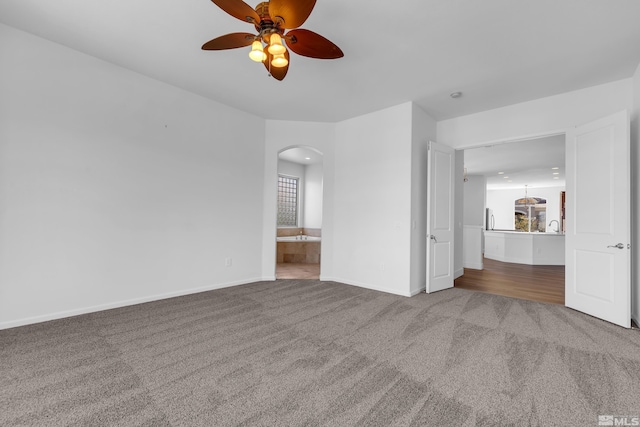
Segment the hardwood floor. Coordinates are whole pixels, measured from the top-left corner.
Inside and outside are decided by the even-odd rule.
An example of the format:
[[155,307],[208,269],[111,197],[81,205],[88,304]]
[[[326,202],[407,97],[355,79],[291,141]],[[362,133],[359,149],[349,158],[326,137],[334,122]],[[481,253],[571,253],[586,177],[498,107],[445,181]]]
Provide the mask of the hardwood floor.
[[565,266],[535,266],[520,264],[506,263],[484,258],[484,270],[464,269],[464,275],[454,281],[454,287],[485,292],[492,294],[555,304],[564,304],[565,296],[564,280]]
[[[564,304],[564,266],[535,266],[500,262],[494,260],[484,259],[484,270],[464,269],[464,275],[455,280],[454,287],[485,292],[498,295],[549,303]],[[276,279],[319,279],[320,271],[320,264],[282,263],[277,263],[276,268]]]
[[320,275],[320,264],[286,263],[276,263],[276,279],[311,279],[318,280]]

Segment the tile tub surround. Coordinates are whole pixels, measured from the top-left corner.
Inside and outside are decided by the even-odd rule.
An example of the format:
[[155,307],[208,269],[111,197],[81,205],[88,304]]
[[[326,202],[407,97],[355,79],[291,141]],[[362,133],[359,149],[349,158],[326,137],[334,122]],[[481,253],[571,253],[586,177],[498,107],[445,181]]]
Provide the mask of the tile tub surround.
[[[321,242],[317,241],[295,241],[291,242],[277,242],[277,246],[276,263],[289,263],[316,264],[320,263],[320,258]],[[296,236],[302,234],[308,236],[321,237],[321,229],[307,228],[297,227],[299,228],[277,228],[277,237]]]
[[277,237],[295,236],[301,234],[309,236],[317,237],[321,237],[321,229],[315,228],[310,228],[295,227],[291,228],[277,228]]
[[293,242],[277,242],[277,263],[295,263],[316,264],[320,262],[320,248],[321,242],[305,241],[295,241]]

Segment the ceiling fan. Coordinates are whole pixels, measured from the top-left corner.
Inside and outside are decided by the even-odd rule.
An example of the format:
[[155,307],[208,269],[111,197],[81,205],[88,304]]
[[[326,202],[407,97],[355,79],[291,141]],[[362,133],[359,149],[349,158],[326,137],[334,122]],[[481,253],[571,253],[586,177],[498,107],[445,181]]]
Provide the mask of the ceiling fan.
[[249,56],[253,60],[264,64],[271,76],[281,81],[287,74],[290,59],[289,52],[283,43],[292,51],[299,55],[319,59],[335,59],[345,56],[340,48],[329,40],[318,34],[308,30],[299,28],[306,20],[315,6],[316,0],[273,0],[259,3],[254,10],[242,0],[211,0],[219,7],[232,16],[243,21],[253,24],[258,34],[244,33],[231,33],[213,39],[203,45],[202,50],[224,50],[252,46]]

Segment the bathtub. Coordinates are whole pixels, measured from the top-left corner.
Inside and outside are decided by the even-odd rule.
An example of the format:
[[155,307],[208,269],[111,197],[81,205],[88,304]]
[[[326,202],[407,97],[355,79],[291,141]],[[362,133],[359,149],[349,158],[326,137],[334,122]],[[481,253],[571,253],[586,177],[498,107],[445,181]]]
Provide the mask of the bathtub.
[[319,237],[304,235],[295,235],[293,236],[281,236],[277,237],[277,248],[276,259],[278,263],[299,263],[316,264],[320,263],[321,243],[321,238]]
[[277,237],[277,242],[319,242],[321,241],[321,237],[310,236],[304,235],[297,235],[295,236],[285,236]]

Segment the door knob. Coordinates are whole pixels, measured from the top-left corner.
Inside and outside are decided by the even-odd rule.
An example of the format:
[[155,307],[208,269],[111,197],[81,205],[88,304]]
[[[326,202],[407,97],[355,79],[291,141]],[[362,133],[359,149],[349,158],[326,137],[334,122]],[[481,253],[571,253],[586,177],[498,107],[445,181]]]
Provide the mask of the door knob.
[[435,235],[430,235],[430,238],[432,241],[433,239],[436,244],[437,242],[437,240]]
[[606,247],[608,248],[613,248],[624,249],[624,245],[623,243],[619,243],[615,245],[610,245]]

